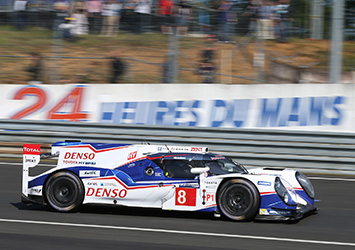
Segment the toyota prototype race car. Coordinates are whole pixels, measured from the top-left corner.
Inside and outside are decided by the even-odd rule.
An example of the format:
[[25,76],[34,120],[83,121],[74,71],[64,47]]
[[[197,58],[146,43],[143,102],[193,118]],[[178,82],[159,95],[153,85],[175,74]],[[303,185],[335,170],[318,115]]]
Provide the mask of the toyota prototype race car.
[[37,176],[29,176],[29,168],[35,167],[46,154],[40,154],[40,145],[30,144],[24,144],[23,164],[22,201],[26,203],[35,203],[48,204],[55,210],[62,212],[77,211],[82,204],[108,204],[135,207],[160,208],[166,210],[213,212],[217,215],[221,214],[229,219],[239,221],[246,221],[256,219],[300,219],[307,213],[316,211],[314,204],[314,189],[308,178],[300,172],[288,169],[246,169],[240,164],[219,154],[209,153],[206,147],[138,145],[74,142],[67,141],[54,143],[49,156],[58,157],[57,166]]

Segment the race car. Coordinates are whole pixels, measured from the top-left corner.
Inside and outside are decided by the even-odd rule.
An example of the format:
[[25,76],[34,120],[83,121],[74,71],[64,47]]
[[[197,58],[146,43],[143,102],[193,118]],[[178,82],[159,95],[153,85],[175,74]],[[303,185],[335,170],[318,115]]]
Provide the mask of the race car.
[[[256,219],[267,219],[298,220],[308,213],[316,211],[314,204],[314,189],[308,178],[303,174],[297,171],[288,169],[267,169],[257,168],[248,170],[242,165],[222,155],[210,153],[206,147],[151,145],[146,144],[138,145],[124,144],[90,143],[78,141],[67,141],[52,143],[51,154],[40,154],[40,145],[32,144],[25,144],[23,148],[23,164],[22,201],[26,203],[34,203],[47,204],[59,212],[71,212],[79,210],[81,204],[110,204],[120,206],[158,208],[165,210],[212,212],[235,221],[248,221]],[[40,159],[45,157],[57,157],[57,166],[37,176],[29,176],[29,169],[39,164]]]

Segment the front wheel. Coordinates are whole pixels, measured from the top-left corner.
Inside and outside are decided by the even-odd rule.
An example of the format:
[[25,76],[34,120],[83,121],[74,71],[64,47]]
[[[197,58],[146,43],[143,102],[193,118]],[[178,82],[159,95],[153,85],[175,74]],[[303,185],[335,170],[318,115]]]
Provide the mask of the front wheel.
[[62,212],[72,212],[78,210],[82,203],[84,198],[84,187],[79,177],[73,173],[62,171],[54,174],[50,176],[45,187],[45,196],[46,200],[51,207],[56,210]]
[[218,206],[221,213],[228,218],[233,220],[240,221],[249,221],[255,218],[256,214],[259,211],[260,197],[259,193],[253,184],[243,179],[233,179],[223,184],[223,185],[218,193]]

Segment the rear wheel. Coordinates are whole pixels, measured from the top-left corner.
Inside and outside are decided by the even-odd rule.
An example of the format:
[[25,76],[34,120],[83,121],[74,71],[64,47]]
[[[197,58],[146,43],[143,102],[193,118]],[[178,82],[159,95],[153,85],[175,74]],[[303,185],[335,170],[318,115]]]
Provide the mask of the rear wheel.
[[259,193],[253,184],[248,181],[241,179],[235,179],[227,182],[223,185],[218,193],[218,206],[221,213],[228,218],[233,220],[240,221],[249,221],[255,218],[257,212],[258,212],[260,201],[260,197]]
[[51,207],[56,210],[62,212],[72,212],[78,210],[82,203],[84,198],[84,187],[79,177],[73,173],[69,172],[59,172],[50,176],[45,187],[45,194],[46,200]]

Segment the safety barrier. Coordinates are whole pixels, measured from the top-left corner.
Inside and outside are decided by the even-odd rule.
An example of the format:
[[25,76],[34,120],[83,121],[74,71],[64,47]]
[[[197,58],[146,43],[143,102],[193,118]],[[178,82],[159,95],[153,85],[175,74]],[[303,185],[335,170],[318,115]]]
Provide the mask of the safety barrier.
[[355,133],[336,133],[326,132],[250,129],[194,127],[133,125],[121,124],[87,123],[52,121],[6,120],[0,120],[0,158],[21,158],[22,143],[40,143],[47,151],[52,142],[68,140],[78,140],[92,142],[123,143],[138,144],[144,143],[170,145],[180,145],[205,146],[215,153],[219,153],[232,158],[249,167],[255,166],[260,167],[283,167],[299,169],[304,172],[338,174],[355,175]]

